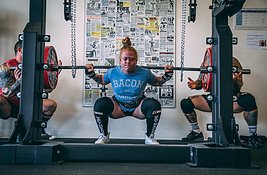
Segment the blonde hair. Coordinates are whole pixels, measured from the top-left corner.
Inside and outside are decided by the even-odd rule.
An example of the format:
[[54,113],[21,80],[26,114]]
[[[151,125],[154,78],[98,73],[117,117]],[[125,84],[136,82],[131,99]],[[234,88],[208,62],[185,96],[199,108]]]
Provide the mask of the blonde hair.
[[120,57],[121,59],[121,55],[123,51],[130,51],[134,52],[134,53],[136,57],[137,58],[138,58],[138,54],[135,48],[131,46],[132,44],[129,37],[124,37],[126,38],[122,39],[122,42],[123,46],[120,50]]

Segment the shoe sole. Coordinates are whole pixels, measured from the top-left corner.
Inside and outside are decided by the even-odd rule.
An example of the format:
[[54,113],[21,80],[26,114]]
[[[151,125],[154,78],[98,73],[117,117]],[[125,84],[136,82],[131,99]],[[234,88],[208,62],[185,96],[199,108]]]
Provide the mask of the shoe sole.
[[145,143],[145,145],[161,145],[158,143]]
[[51,136],[50,135],[49,140],[53,140],[57,138],[55,136]]
[[109,139],[108,141],[102,142],[97,142],[96,140],[95,144],[105,144],[109,143]]
[[204,138],[197,138],[199,139],[189,140],[183,140],[182,138],[182,142],[193,142],[200,141],[204,141]]

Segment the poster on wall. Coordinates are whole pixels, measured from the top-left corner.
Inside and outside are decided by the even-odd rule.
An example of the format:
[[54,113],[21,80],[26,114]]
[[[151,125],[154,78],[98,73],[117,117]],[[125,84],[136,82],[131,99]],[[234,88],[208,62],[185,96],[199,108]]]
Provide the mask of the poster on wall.
[[[163,66],[167,64],[175,65],[175,0],[86,0],[85,8],[85,43],[86,47],[85,52],[85,63],[91,63],[95,65],[110,66],[119,65],[119,53],[122,46],[122,39],[127,36],[131,38],[132,45],[138,52],[138,65],[145,66]],[[175,107],[175,75],[173,78],[160,87],[155,87],[148,85],[145,90],[145,95],[159,100],[163,107]],[[93,106],[94,102],[99,98],[105,96],[111,97],[113,94],[112,89],[110,85],[103,86],[98,84],[85,75],[83,99],[83,106]],[[162,70],[150,70],[156,75],[161,75],[165,72]],[[99,74],[104,74],[106,70],[100,69],[95,71]]]
[[234,29],[239,30],[266,30],[267,28],[267,8],[243,8],[243,9],[236,13],[236,14],[233,21],[234,21]]
[[258,31],[257,32],[255,31],[251,31],[247,33],[246,38],[246,46],[249,48],[265,50],[267,50],[267,33],[266,31],[262,32]]

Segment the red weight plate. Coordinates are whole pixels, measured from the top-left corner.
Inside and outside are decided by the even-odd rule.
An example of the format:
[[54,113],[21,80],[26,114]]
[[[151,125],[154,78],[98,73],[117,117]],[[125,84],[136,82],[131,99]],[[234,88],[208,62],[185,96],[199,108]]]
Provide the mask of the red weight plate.
[[[57,85],[58,77],[58,71],[50,70],[44,70],[44,88],[45,90],[49,90],[51,91],[55,89]],[[52,46],[47,46],[45,47],[44,56],[44,64],[53,65],[55,64],[56,65],[58,64],[58,60],[55,48]]]
[[[211,91],[212,85],[212,73],[203,73],[202,80],[202,87],[204,91],[209,92]],[[212,66],[212,50],[211,48],[207,48],[205,53],[203,62],[202,62],[201,66],[207,67],[208,66]]]

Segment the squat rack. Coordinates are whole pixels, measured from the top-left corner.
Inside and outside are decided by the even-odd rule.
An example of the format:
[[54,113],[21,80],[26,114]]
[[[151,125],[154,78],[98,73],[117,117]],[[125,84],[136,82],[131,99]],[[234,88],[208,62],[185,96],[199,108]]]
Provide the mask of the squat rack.
[[[183,144],[170,141],[162,141],[163,144],[157,147],[140,144],[138,140],[130,140],[125,144],[94,145],[89,143],[85,144],[80,140],[76,143],[72,143],[75,139],[68,141],[64,140],[45,142],[40,140],[41,128],[46,127],[46,123],[42,121],[43,79],[43,70],[40,68],[43,63],[44,42],[50,42],[50,36],[45,34],[46,14],[46,0],[30,0],[30,5],[29,20],[23,32],[23,58],[32,58],[30,59],[23,59],[22,72],[21,99],[19,115],[13,132],[8,141],[9,143],[0,146],[0,163],[13,164],[27,163],[34,164],[45,164],[60,161],[118,161],[141,162],[160,162],[183,163],[189,162],[195,166],[213,167],[220,166],[245,167],[250,167],[250,150],[239,146],[240,144],[232,111],[232,39],[233,41],[232,33],[228,25],[228,17],[233,15],[243,7],[245,0],[212,0],[212,6],[210,6],[212,13],[212,37],[207,39],[207,44],[212,44],[213,71],[212,98],[212,123],[208,127],[212,132],[212,139],[210,143]],[[221,156],[223,160],[217,160],[215,156]],[[19,143],[15,142],[19,137]]]

